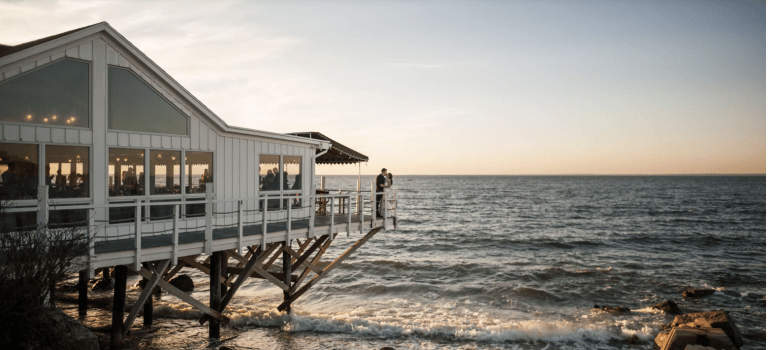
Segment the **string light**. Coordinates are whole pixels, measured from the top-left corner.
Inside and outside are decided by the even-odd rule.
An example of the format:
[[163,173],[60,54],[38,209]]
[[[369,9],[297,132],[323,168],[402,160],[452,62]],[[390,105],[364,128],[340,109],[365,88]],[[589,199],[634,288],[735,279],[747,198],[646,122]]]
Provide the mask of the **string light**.
[[48,122],[48,118],[44,118],[44,122],[48,123],[46,122]]
[[55,116],[54,114],[52,117],[53,120],[56,120],[57,118],[56,114]]
[[28,119],[26,120],[31,120],[32,118],[31,114],[30,114],[29,115],[28,114],[26,118]]

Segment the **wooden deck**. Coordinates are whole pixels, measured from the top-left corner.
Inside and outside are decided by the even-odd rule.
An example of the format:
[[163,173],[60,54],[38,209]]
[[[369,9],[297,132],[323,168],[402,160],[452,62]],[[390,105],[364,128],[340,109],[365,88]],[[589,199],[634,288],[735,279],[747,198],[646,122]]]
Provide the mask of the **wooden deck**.
[[[331,233],[331,216],[321,216],[315,217],[313,230],[310,234],[309,219],[299,219],[291,221],[291,235],[287,238],[287,224],[284,220],[267,224],[267,232],[266,243],[284,241],[288,239],[307,238],[325,235],[332,233],[346,232],[348,223],[346,215],[335,216],[333,231]],[[135,238],[125,238],[95,242],[95,257],[91,262],[92,269],[130,263],[135,263]],[[230,227],[213,229],[213,251],[230,250],[259,244],[263,242],[261,224],[243,226],[242,247],[238,247],[238,240],[237,227]],[[141,261],[154,261],[173,257],[173,241],[172,234],[161,234],[163,235],[141,236]],[[179,233],[176,257],[180,257],[204,253],[205,235],[204,229],[189,232]],[[365,215],[362,219],[363,232],[375,227],[384,225],[383,219],[378,218],[372,223],[371,215]],[[353,214],[349,232],[361,231],[361,216]],[[388,225],[394,225],[394,218],[388,218]]]

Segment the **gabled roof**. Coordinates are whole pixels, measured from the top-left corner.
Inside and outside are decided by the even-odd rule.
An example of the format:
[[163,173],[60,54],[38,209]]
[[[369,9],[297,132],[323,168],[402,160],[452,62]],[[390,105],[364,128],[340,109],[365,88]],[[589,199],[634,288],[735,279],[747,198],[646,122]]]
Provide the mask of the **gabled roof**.
[[201,112],[198,116],[205,118],[226,132],[295,142],[307,144],[311,144],[320,149],[326,149],[330,147],[329,141],[317,139],[310,139],[293,135],[250,129],[241,127],[231,126],[226,123],[149,58],[106,22],[101,22],[95,24],[36,40],[14,46],[0,45],[0,67],[8,64],[66,44],[97,33],[103,33],[116,42],[159,77],[185,99],[194,107]]
[[74,33],[83,29],[91,27],[98,24],[95,24],[84,27],[72,30],[62,33],[43,38],[28,42],[13,46],[4,45],[0,44],[0,57],[6,56],[43,43]]
[[[369,158],[366,156],[333,140],[319,132],[296,132],[290,134],[313,139],[325,140],[331,142],[331,146],[326,153],[316,158],[316,164],[353,164],[363,162],[367,162]],[[317,153],[321,152],[319,149]]]

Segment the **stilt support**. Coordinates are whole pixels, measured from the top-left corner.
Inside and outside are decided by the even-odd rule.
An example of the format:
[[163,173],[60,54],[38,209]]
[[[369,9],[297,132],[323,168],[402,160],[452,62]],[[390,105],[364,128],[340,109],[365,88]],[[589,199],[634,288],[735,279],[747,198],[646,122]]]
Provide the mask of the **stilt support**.
[[78,291],[78,312],[79,316],[84,317],[87,315],[87,306],[88,298],[87,300],[88,282],[88,270],[80,270],[79,273],[79,278],[77,287]]
[[[210,271],[210,308],[214,310],[220,310],[221,298],[221,288],[222,284],[220,280],[222,270],[221,265],[223,252],[213,252],[210,261],[211,268]],[[209,340],[216,341],[220,340],[220,323],[216,320],[212,320],[209,324]]]
[[[143,326],[146,328],[151,328],[153,321],[153,300],[152,296],[155,286],[150,286],[150,279],[143,278],[144,282],[144,290],[149,291],[149,296],[144,303],[143,310]],[[145,269],[152,269],[151,263],[145,262],[143,264]],[[140,297],[136,304],[138,305],[141,300]],[[124,328],[129,329],[131,325],[128,325]]]
[[343,260],[344,260],[382,229],[382,227],[376,227],[349,248],[340,256],[318,274],[312,279],[290,296],[290,298],[278,306],[278,311],[285,311],[290,305],[290,304],[307,291],[316,283],[321,279],[326,276],[334,269],[340,265]]
[[283,252],[283,268],[284,282],[289,288],[288,290],[284,290],[283,294],[284,298],[284,303],[287,303],[285,310],[286,314],[291,312],[290,297],[291,275],[292,255],[287,251],[291,250],[290,243],[284,247]]
[[115,273],[114,294],[112,318],[112,331],[110,343],[110,350],[116,350],[121,348],[123,336],[123,322],[125,302],[126,292],[127,268],[126,266],[121,265],[115,267]]
[[[144,305],[144,325],[147,327],[151,327],[152,319],[152,292],[154,289],[162,279],[162,271],[165,271],[171,260],[167,259],[158,263],[157,268],[150,263],[144,263],[141,271],[145,271],[152,272],[148,275],[142,274],[146,281],[144,288],[125,321],[123,327],[124,334],[128,334],[131,326],[137,316],[140,309]],[[147,317],[149,317],[149,321],[147,321]]]

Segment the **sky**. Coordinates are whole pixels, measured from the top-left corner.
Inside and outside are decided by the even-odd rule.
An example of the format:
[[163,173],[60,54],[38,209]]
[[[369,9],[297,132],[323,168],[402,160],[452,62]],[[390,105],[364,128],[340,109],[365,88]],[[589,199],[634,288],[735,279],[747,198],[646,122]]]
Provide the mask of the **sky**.
[[[710,174],[765,174],[766,163],[766,9],[763,1],[315,1],[311,2],[269,1],[176,2],[172,1],[0,1],[0,44],[15,45],[105,20],[229,125],[276,132],[318,131],[371,158],[360,170],[365,174],[377,174],[383,166],[395,174],[429,175]],[[357,165],[318,166],[317,174],[358,174]]]

